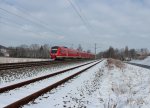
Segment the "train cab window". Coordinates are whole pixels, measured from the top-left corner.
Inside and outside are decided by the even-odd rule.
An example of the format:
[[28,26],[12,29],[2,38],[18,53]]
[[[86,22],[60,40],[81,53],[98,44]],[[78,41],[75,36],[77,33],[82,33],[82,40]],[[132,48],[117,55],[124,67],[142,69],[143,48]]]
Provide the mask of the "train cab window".
[[52,48],[51,53],[57,53],[57,49],[53,49]]
[[51,53],[54,53],[52,54],[57,53],[58,47],[56,46],[57,47],[52,47],[51,49]]

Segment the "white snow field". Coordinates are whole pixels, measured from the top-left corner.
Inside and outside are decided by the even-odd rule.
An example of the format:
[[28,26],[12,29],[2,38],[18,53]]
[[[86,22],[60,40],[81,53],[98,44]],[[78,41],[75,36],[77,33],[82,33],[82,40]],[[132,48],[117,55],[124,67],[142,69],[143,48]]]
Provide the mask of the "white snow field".
[[150,67],[150,56],[149,56],[143,60],[132,60],[131,63],[135,63],[140,64],[149,65]]
[[42,108],[40,107],[47,108],[150,108],[150,85],[149,87],[150,81],[150,70],[126,64],[119,68],[114,65],[112,65],[110,69],[105,65],[107,65],[107,61],[105,59],[104,61],[100,63],[91,69],[88,70],[82,74],[72,80],[42,96],[32,102],[31,102],[27,105],[24,106],[24,108]]
[[12,63],[25,62],[38,61],[42,61],[51,60],[49,59],[42,59],[28,58],[18,58],[4,57],[0,57],[0,64],[3,63]]

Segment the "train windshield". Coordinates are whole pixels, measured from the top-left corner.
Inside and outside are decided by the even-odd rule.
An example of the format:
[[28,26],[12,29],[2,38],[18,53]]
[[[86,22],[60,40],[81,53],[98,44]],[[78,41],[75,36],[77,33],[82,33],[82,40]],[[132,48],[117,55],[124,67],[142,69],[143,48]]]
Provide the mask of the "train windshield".
[[52,47],[51,49],[51,53],[54,53],[52,54],[57,53],[58,47],[56,46],[57,47]]

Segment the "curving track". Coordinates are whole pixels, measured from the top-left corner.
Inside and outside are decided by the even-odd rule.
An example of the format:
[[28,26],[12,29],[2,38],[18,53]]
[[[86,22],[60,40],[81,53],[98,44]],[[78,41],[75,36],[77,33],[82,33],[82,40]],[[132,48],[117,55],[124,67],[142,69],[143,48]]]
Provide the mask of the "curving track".
[[[31,94],[27,96],[27,95],[22,97],[22,99],[21,99],[17,101],[17,100],[13,102],[9,105],[5,105],[5,108],[14,108],[14,107],[16,108],[26,104],[32,100],[35,99],[41,95],[64,83],[69,80],[85,71],[90,68],[102,61],[94,61],[89,63],[88,63],[68,69],[60,71],[59,72],[44,76],[30,80],[16,84],[6,87],[0,89],[0,91],[1,93],[6,95],[10,93],[10,94],[14,93],[16,94],[17,91],[17,93],[21,90],[27,90],[28,86],[33,88],[33,86],[37,86],[38,83],[40,87],[40,84],[36,81],[41,81],[40,83],[42,84],[44,81],[44,79],[46,83],[48,80],[45,79],[52,79],[55,81],[50,80],[50,82],[54,82],[50,84],[48,84],[47,88],[44,84],[44,87],[42,87],[38,90],[28,94]],[[31,86],[31,83],[35,83],[35,82],[37,83]],[[26,86],[24,89],[23,87],[26,85]],[[15,96],[15,95],[11,95],[14,96]],[[18,88],[19,86],[19,90]],[[9,91],[10,89],[11,91]],[[10,92],[12,91],[12,93]],[[67,75],[64,75],[65,74]],[[50,78],[51,77],[53,78]],[[61,77],[63,78],[60,78]],[[14,89],[16,90],[13,90]]]

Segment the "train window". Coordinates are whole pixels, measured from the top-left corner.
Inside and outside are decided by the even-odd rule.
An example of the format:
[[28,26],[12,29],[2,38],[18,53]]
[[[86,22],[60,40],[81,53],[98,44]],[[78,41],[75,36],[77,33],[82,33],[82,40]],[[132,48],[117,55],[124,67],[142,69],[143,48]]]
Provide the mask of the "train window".
[[51,53],[57,53],[57,49],[51,49]]
[[51,53],[57,53],[58,47],[59,46],[56,46],[51,48]]

